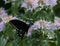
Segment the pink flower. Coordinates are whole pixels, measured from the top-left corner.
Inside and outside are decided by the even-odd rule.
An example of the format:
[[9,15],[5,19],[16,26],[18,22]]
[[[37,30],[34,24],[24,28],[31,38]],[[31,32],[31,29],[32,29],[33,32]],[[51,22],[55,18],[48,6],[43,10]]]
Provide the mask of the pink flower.
[[59,27],[60,27],[60,20],[55,20],[55,23],[54,24]]
[[53,7],[54,6],[57,4],[57,0],[45,0],[44,2],[48,7],[49,5]]
[[22,7],[28,8],[27,9],[32,11],[34,9],[35,10],[38,6],[38,0],[27,0],[29,1],[24,1],[21,6]]
[[33,30],[37,30],[41,28],[43,29],[52,30],[56,30],[58,25],[59,26],[60,26],[60,22],[58,21],[57,21],[54,23],[49,22],[44,20],[41,20],[37,21],[29,28],[27,36],[31,36]]
[[6,17],[7,15],[7,14],[4,8],[0,8],[0,18]]
[[2,20],[0,23],[0,32],[3,31],[4,27],[5,29],[5,24]]
[[21,6],[22,7],[28,8],[27,7],[27,3],[25,2],[23,2]]
[[54,24],[58,27],[60,27],[60,18],[59,17],[55,17],[54,22]]

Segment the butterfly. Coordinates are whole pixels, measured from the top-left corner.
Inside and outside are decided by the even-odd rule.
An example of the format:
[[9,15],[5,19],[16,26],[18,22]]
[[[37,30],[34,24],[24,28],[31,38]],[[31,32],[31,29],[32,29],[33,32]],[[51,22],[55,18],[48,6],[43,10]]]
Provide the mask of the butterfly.
[[17,19],[12,19],[14,20],[10,20],[9,23],[13,25],[16,29],[18,36],[22,37],[20,38],[24,37],[24,35],[28,33],[28,28],[29,30],[30,25],[25,23],[25,22],[22,21]]

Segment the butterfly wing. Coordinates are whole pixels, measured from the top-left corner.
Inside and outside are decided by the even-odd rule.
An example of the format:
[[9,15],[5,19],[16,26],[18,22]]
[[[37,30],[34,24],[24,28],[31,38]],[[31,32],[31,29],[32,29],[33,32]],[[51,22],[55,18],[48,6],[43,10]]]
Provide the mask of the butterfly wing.
[[13,24],[13,25],[17,30],[19,36],[23,36],[26,32],[27,33],[30,26],[22,21],[15,19],[13,20],[12,20],[9,22]]

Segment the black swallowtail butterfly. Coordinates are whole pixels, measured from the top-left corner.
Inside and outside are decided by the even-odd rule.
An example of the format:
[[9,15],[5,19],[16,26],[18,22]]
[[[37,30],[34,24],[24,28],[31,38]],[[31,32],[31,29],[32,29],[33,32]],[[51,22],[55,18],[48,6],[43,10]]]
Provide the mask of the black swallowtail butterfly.
[[24,37],[24,34],[27,33],[30,26],[30,25],[25,23],[25,22],[15,19],[13,20],[8,21],[15,27],[16,27],[17,32],[18,36],[23,37]]

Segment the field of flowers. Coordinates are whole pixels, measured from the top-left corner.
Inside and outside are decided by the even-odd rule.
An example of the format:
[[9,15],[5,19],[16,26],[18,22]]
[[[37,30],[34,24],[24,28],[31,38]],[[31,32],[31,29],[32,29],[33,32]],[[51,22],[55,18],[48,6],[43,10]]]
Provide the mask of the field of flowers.
[[[0,46],[60,46],[60,0],[0,0]],[[9,22],[13,20],[18,20],[21,22],[24,22],[24,24],[17,22],[19,21],[16,22],[14,21],[15,25],[14,25],[11,23]],[[27,25],[24,25],[25,24]]]

